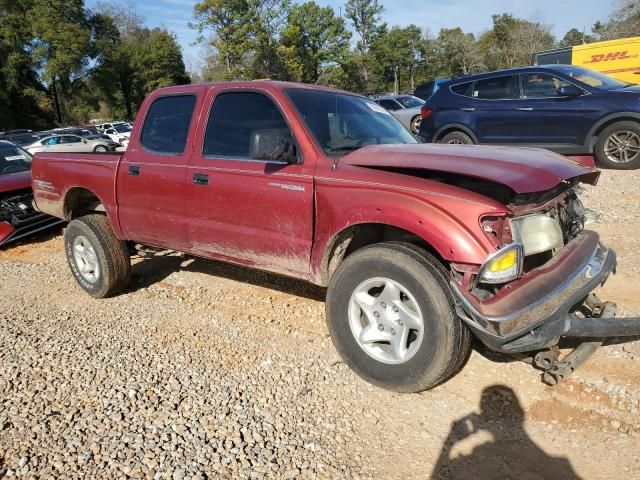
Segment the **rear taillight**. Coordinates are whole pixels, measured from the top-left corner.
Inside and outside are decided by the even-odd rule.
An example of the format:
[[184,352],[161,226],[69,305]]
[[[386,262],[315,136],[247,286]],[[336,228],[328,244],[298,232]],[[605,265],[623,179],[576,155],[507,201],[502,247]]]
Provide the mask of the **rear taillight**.
[[432,114],[433,110],[433,109],[425,107],[422,107],[421,110],[421,115],[422,119],[426,119],[428,116]]

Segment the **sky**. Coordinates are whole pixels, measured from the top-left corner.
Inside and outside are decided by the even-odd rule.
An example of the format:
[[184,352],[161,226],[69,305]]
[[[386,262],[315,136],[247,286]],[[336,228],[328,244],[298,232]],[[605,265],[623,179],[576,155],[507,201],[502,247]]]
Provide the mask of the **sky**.
[[[441,28],[461,27],[463,31],[477,34],[491,28],[493,14],[510,13],[518,17],[535,20],[552,26],[553,33],[560,38],[570,29],[574,27],[589,33],[592,25],[598,20],[605,20],[609,15],[615,6],[615,1],[591,0],[520,0],[409,0],[396,1],[382,0],[385,10],[382,16],[383,21],[391,26],[395,25],[404,26],[414,23],[436,35]],[[148,27],[163,26],[175,34],[183,50],[187,69],[194,71],[199,70],[203,54],[201,46],[195,45],[197,34],[195,30],[189,28],[188,23],[193,20],[193,6],[198,0],[132,0],[138,12]],[[341,6],[344,11],[345,0],[315,0],[322,6],[331,5],[339,15]],[[98,0],[87,0],[86,5],[90,8],[98,3]]]

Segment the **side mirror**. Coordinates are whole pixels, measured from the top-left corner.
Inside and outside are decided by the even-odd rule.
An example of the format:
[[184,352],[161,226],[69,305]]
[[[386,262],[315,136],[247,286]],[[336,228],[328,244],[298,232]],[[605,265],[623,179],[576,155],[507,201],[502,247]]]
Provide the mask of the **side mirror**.
[[83,139],[82,141],[85,145],[86,144],[88,143],[87,139]]
[[296,147],[293,141],[290,131],[287,129],[264,129],[262,130],[256,130],[251,133],[249,150],[249,154],[252,159],[270,161],[284,161],[291,164],[299,164],[300,162]]
[[557,91],[559,96],[570,97],[577,97],[582,95],[583,91],[579,88],[573,85],[567,85],[560,87]]

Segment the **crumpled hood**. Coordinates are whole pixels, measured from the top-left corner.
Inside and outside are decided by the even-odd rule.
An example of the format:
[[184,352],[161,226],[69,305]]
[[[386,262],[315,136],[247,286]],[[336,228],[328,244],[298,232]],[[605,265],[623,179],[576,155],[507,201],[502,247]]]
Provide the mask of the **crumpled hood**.
[[24,189],[31,188],[31,171],[24,171],[26,172],[21,172],[9,174],[0,174],[0,194]]
[[508,186],[517,193],[529,193],[545,191],[553,188],[565,180],[577,177],[583,182],[595,185],[599,176],[599,171],[587,167],[560,155],[542,149],[468,145],[424,144],[397,144],[393,145],[367,145],[343,157],[340,161],[355,166],[374,168],[408,168],[450,173],[483,179]]

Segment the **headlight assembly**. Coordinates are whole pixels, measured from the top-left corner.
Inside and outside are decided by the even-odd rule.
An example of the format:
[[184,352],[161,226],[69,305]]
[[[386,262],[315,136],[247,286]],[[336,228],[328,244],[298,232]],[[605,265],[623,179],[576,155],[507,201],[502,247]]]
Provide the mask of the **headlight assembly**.
[[517,279],[522,271],[523,253],[522,243],[516,242],[508,245],[499,250],[488,258],[480,269],[478,276],[478,283],[485,283],[496,284],[508,282]]
[[510,221],[514,240],[518,241],[522,244],[524,252],[526,256],[560,248],[564,246],[563,232],[557,220],[549,216],[542,214],[536,214],[515,218]]

